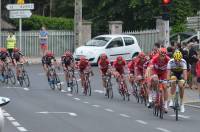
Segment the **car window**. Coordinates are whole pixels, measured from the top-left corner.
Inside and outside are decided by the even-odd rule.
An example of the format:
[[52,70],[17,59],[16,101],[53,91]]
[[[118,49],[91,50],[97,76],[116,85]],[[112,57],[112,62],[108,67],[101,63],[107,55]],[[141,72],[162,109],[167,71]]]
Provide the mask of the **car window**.
[[109,40],[110,42],[111,37],[97,37],[87,42],[85,46],[94,46],[101,47],[106,45]]
[[123,42],[121,37],[113,39],[107,47],[107,48],[111,48],[122,47],[123,46]]
[[134,44],[134,39],[130,37],[124,37],[124,41],[126,46],[128,46]]

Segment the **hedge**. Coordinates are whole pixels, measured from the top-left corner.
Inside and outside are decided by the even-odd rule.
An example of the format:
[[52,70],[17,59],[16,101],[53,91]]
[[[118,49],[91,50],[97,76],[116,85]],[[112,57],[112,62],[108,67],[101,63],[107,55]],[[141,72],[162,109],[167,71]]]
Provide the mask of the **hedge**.
[[[23,26],[23,30],[37,30],[42,29],[40,28],[44,25],[48,30],[73,30],[74,26],[74,20],[72,19],[62,18],[50,17],[52,18],[48,17],[47,17],[34,15],[32,16],[30,17],[32,18],[22,19]],[[13,25],[14,23],[18,29],[18,21],[19,23],[18,19],[16,19],[13,21]]]

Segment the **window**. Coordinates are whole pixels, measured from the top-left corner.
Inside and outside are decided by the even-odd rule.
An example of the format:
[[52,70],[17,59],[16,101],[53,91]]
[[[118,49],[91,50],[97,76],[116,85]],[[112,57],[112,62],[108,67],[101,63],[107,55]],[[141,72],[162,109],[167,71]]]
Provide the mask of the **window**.
[[124,37],[124,41],[126,46],[128,46],[134,44],[134,39],[130,37]]
[[107,48],[114,48],[123,46],[123,42],[121,38],[115,38],[117,39],[113,39],[109,45],[108,44]]

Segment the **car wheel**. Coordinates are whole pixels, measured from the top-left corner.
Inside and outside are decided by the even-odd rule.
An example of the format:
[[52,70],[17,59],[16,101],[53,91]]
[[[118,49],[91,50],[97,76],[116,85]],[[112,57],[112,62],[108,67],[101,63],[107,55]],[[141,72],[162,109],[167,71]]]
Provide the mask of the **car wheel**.
[[140,52],[135,52],[132,56],[132,58],[136,57],[139,53]]

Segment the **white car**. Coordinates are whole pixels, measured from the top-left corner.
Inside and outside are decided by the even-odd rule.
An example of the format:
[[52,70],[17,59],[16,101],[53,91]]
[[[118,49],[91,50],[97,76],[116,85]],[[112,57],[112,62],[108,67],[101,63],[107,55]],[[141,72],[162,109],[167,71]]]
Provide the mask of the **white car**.
[[108,56],[109,59],[112,63],[116,58],[117,56],[121,55],[124,59],[129,60],[131,60],[133,57],[134,56],[140,52],[141,52],[141,48],[139,47],[138,42],[134,36],[128,35],[101,35],[94,38],[89,41],[83,46],[77,48],[74,53],[74,59],[78,61],[80,56],[84,56],[93,64],[97,64],[101,54],[104,53]]
[[10,99],[5,97],[0,97],[0,132],[4,131],[3,130],[4,123],[4,119],[3,112],[1,108],[3,106],[10,102]]

